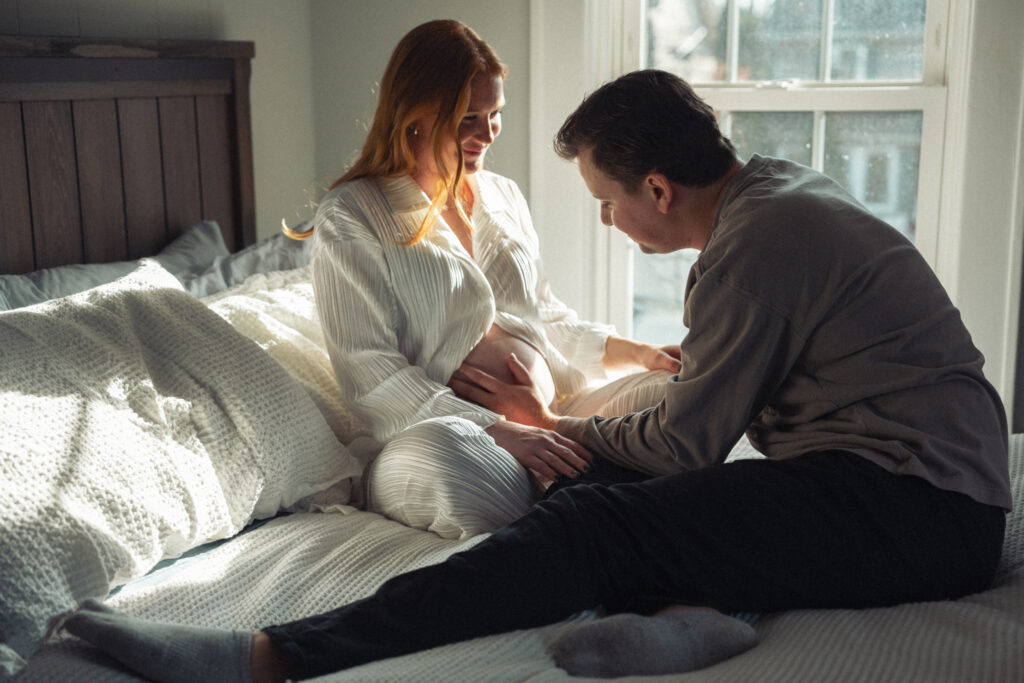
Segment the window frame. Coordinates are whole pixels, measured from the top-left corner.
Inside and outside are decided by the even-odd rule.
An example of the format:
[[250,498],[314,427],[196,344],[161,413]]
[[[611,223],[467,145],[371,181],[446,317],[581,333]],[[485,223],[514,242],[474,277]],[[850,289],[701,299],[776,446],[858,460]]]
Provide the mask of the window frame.
[[[945,24],[932,20],[935,5],[929,9],[927,49],[945,48],[944,74],[938,84],[948,88],[941,165],[933,170],[941,175],[935,270],[985,357],[985,372],[1010,410],[1016,393],[1017,357],[1024,247],[1024,46],[1018,38],[1024,27],[1024,5],[1007,2],[991,3],[975,0],[948,1]],[[632,319],[623,302],[633,297],[625,285],[632,282],[631,259],[620,258],[626,242],[597,219],[597,204],[583,186],[574,164],[560,159],[552,152],[551,137],[584,96],[621,72],[622,66],[610,67],[617,50],[637,51],[642,14],[627,12],[629,0],[530,0],[529,129],[529,180],[525,188],[537,229],[547,277],[555,293],[584,319],[617,323],[620,335],[627,332],[621,321]]]
[[[922,122],[915,234],[915,245],[933,268],[938,266],[943,153],[948,92],[945,82],[947,0],[928,0],[925,21],[922,81],[831,81],[827,67],[829,56],[828,42],[822,50],[822,81],[760,81],[693,83],[695,91],[718,112],[810,112],[813,116],[813,168],[823,169],[825,117],[828,112],[922,111]],[[623,236],[614,236],[606,247],[609,263],[623,262],[620,267],[610,269],[607,283],[610,321],[627,337],[633,333],[633,261],[635,251]],[[612,68],[620,74],[644,67],[643,56],[646,52],[643,29],[646,0],[613,0],[621,4],[622,28],[617,37],[622,46],[612,51],[622,60]],[[836,0],[824,0],[824,18],[822,24],[822,41],[828,41],[831,34],[829,20]],[[735,80],[737,47],[734,42],[727,51],[727,74]],[[734,35],[738,0],[729,0],[730,33]],[[630,293],[614,304],[612,293]]]

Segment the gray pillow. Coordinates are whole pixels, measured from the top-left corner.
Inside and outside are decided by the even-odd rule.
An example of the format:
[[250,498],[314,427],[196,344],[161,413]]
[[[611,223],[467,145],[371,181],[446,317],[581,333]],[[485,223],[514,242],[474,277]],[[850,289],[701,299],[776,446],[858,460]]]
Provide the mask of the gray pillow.
[[[95,264],[76,264],[45,269],[22,275],[0,275],[0,310],[9,310],[31,305],[77,293],[97,286],[115,281],[133,271],[138,266],[138,260]],[[204,221],[191,227],[167,246],[154,258],[167,270],[181,280],[192,278],[206,270],[218,259],[229,255],[219,227],[215,221]]]
[[[280,233],[255,243],[233,254],[217,257],[209,267],[199,274],[178,277],[187,291],[197,297],[201,298],[218,292],[240,283],[253,274],[295,269],[307,265],[310,259],[310,240],[297,241]],[[309,228],[306,222],[292,229],[297,232],[303,232]]]

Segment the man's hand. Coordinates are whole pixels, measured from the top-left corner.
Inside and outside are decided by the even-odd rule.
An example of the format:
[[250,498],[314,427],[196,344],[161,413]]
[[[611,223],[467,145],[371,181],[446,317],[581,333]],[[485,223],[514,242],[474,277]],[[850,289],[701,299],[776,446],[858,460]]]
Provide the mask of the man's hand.
[[457,395],[505,416],[509,421],[553,431],[559,416],[555,415],[545,403],[540,390],[533,382],[532,377],[527,369],[513,353],[509,355],[508,366],[518,384],[509,384],[498,379],[482,370],[463,363],[453,374],[448,384]]
[[588,470],[593,457],[589,452],[576,442],[553,431],[516,423],[505,420],[501,420],[485,430],[495,441],[497,445],[505,449],[521,464],[536,475],[539,481],[543,483],[554,481],[559,475],[575,478],[581,473]]
[[508,359],[508,366],[517,384],[508,384],[477,368],[464,364],[453,373],[448,385],[461,397],[504,415],[506,419],[500,421],[485,430],[499,446],[505,449],[521,464],[536,475],[540,482],[550,482],[560,475],[574,478],[588,469],[593,457],[584,447],[554,431],[558,418],[548,407],[528,370],[512,353]]

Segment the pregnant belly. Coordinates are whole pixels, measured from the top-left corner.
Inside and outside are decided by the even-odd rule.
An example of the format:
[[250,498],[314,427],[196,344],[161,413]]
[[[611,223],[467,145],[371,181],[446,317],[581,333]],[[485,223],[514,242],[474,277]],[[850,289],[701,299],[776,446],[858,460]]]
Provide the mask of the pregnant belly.
[[554,381],[544,358],[536,348],[522,339],[511,334],[496,325],[492,325],[481,341],[472,349],[465,359],[465,363],[482,370],[504,382],[512,384],[517,383],[507,363],[507,357],[514,352],[519,360],[527,367],[547,404],[553,408],[555,393]]

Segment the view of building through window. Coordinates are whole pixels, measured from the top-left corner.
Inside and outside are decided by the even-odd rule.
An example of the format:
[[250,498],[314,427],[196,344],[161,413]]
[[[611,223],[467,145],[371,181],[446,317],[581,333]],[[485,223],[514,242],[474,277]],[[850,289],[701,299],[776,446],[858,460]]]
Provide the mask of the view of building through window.
[[[721,90],[776,96],[745,100],[747,106],[725,109],[716,104],[721,125],[744,161],[754,154],[786,158],[816,168],[837,180],[877,215],[914,240],[922,133],[922,112],[904,108],[884,109],[886,86],[922,83],[926,0],[646,0],[645,29],[645,66],[678,73],[705,95]],[[634,270],[633,337],[667,343],[678,341],[682,328],[682,291],[696,252],[688,251],[664,256],[638,256]],[[871,87],[884,106],[872,111],[843,107],[843,97],[858,97],[851,89]],[[821,101],[802,111],[783,106],[791,90],[799,88]]]

